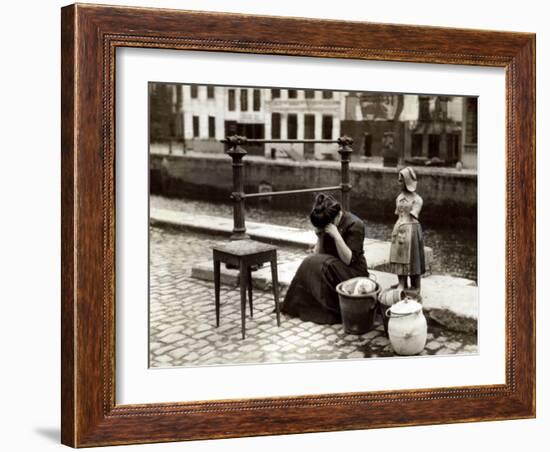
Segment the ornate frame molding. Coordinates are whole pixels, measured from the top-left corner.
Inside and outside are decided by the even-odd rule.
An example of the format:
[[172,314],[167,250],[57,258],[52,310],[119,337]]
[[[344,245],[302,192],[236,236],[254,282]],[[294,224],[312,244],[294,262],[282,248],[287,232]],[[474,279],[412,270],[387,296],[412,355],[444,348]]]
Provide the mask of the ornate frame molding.
[[[535,413],[535,36],[531,34],[332,21],[77,4],[62,8],[62,442],[73,447],[306,432],[533,417]],[[506,383],[501,385],[251,399],[120,406],[115,404],[115,173],[115,107],[114,102],[116,51],[117,47],[139,47],[217,51],[504,67],[506,71],[507,139],[506,298]],[[271,28],[285,33],[272,34]]]

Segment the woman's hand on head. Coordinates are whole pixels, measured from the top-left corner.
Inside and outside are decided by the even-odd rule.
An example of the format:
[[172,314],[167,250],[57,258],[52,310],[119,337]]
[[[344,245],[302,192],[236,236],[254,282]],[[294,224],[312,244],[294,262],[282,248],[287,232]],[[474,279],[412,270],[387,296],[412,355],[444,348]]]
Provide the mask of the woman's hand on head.
[[331,223],[329,223],[324,229],[324,231],[334,239],[341,235],[338,230],[338,229],[335,224]]

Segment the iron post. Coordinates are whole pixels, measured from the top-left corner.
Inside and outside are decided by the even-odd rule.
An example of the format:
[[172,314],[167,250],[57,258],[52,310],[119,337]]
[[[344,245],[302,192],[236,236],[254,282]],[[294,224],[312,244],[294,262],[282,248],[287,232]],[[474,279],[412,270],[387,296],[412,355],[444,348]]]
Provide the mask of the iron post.
[[234,240],[246,239],[250,237],[246,233],[245,219],[244,167],[243,158],[247,155],[247,151],[240,145],[246,144],[247,140],[246,137],[232,135],[221,141],[226,145],[226,152],[232,159],[233,185],[233,190],[230,197],[233,201],[233,230],[230,239]]
[[352,186],[350,183],[349,164],[351,155],[353,151],[351,146],[353,143],[353,139],[347,136],[343,136],[337,139],[339,147],[338,152],[341,158],[341,178],[342,206],[344,210],[350,210],[350,193]]

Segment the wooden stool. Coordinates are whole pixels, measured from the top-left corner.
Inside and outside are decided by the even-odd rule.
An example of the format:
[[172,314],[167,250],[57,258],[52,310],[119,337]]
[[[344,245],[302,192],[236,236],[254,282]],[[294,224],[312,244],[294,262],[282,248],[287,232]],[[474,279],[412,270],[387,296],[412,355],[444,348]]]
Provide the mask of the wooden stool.
[[275,302],[275,306],[277,321],[277,325],[280,326],[280,317],[278,295],[277,250],[275,246],[254,241],[248,240],[238,240],[214,247],[213,251],[214,271],[215,293],[216,317],[216,328],[220,323],[220,266],[222,262],[238,268],[240,272],[239,274],[241,301],[241,316],[242,338],[245,339],[246,311],[246,293],[248,289],[249,304],[251,318],[253,314],[252,287],[251,266],[260,265],[266,262],[270,262],[271,266],[273,293]]

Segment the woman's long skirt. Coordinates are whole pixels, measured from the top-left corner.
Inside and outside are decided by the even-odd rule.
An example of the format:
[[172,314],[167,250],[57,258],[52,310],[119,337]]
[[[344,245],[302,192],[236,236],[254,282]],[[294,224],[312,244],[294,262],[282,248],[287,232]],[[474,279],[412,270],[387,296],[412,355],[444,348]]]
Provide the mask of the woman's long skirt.
[[341,282],[357,276],[365,276],[364,272],[345,265],[340,259],[328,254],[316,254],[308,257],[302,262],[293,279],[286,294],[281,311],[291,316],[298,317],[304,321],[309,321],[320,324],[333,324],[342,322],[338,296],[335,288]]

